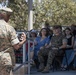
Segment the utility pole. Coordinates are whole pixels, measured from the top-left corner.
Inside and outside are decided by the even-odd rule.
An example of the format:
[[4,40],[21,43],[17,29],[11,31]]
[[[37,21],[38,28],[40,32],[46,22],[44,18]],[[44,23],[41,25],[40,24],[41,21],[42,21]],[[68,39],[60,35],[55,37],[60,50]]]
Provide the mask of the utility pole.
[[33,0],[28,0],[28,30],[34,29],[33,28],[33,9],[32,11]]
[[[28,0],[28,31],[32,29],[33,29],[33,9],[32,11],[33,0]],[[30,62],[30,40],[28,40],[28,75],[30,75],[30,65],[31,67]],[[28,38],[30,38],[30,34],[28,34]]]

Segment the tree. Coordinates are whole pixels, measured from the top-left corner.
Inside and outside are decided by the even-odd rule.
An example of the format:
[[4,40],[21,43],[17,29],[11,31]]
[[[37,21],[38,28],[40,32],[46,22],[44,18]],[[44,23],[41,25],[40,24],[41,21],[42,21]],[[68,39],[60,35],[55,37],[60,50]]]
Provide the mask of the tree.
[[23,30],[27,29],[27,23],[28,15],[28,11],[27,2],[26,4],[25,0],[9,0],[9,7],[12,8],[13,12],[10,20],[10,24],[11,22],[12,24],[17,30],[20,29],[20,30],[23,29]]
[[36,18],[35,17],[35,21],[34,25],[38,26],[39,24],[39,26],[43,24],[41,23],[44,23],[46,21],[51,25],[70,25],[76,23],[76,3],[72,0],[40,0],[43,2],[39,3],[35,1],[34,3],[34,7],[35,11],[33,12],[36,14],[34,14]]
[[[76,22],[76,0],[41,0],[40,4],[38,0],[34,0],[33,8],[34,6],[33,11],[34,9],[34,28],[40,28],[42,25],[43,24],[47,21],[50,25],[68,25],[75,24]],[[27,22],[28,18],[28,9],[27,5],[29,5],[24,1],[26,0],[9,0],[9,7],[12,8],[13,12],[13,14],[12,14],[10,22],[12,26],[13,25],[16,29],[27,29],[27,25],[29,24],[27,24],[28,20]],[[0,0],[0,2],[2,1],[6,1],[4,0]]]

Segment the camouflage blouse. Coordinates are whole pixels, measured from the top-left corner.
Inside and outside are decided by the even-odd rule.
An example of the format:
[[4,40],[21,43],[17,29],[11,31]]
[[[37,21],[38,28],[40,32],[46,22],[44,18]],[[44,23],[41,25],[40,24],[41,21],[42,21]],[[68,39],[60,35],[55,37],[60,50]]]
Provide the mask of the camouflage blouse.
[[16,32],[12,26],[11,26],[3,20],[0,20],[0,52],[1,52],[7,49],[8,48],[9,48],[11,49],[7,52],[9,52],[12,59],[12,65],[15,65],[15,58],[13,46],[14,45],[18,43],[19,43],[19,41],[17,37]]

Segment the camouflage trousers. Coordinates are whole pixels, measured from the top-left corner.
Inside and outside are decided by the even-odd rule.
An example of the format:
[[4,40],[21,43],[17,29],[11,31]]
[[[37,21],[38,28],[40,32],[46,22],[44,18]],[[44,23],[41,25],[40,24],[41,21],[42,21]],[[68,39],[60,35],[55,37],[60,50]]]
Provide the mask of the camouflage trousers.
[[54,51],[52,48],[46,48],[44,47],[43,49],[39,50],[38,57],[38,59],[40,63],[44,63],[45,59],[44,60],[44,56],[48,56],[47,61],[47,65],[51,65],[55,56],[58,52],[59,51],[55,49]]
[[13,75],[12,71],[9,67],[5,66],[0,66],[0,75]]

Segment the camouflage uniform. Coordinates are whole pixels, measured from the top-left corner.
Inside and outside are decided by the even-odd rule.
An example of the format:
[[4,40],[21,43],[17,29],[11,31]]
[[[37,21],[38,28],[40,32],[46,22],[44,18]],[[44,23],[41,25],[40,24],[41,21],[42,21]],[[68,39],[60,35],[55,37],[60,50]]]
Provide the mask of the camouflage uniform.
[[[62,41],[63,43],[64,36],[60,34],[59,36],[54,35],[53,37],[52,35],[51,42],[51,46],[49,48],[45,48],[45,47],[39,51],[38,56],[39,61],[41,65],[41,67],[45,68],[43,67],[45,66],[42,66],[44,62],[44,56],[48,56],[47,63],[46,67],[47,65],[49,67],[52,63],[53,60],[55,56],[58,52],[58,49],[51,49],[53,48],[57,48],[61,46],[62,46]],[[42,68],[41,69],[42,71]]]
[[[0,52],[1,52],[9,48],[8,54],[9,52],[10,55],[12,60],[11,63],[12,61],[12,66],[8,65],[3,65],[5,64],[0,65],[0,75],[10,75],[11,70],[12,68],[15,64],[15,59],[14,50],[12,46],[13,45],[17,44],[18,42],[19,44],[19,41],[16,35],[16,33],[13,27],[9,25],[8,26],[8,22],[7,24],[4,20],[0,20]],[[0,60],[1,62],[1,58]],[[8,58],[8,57],[7,56],[7,58]]]

